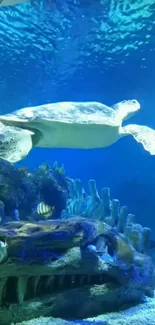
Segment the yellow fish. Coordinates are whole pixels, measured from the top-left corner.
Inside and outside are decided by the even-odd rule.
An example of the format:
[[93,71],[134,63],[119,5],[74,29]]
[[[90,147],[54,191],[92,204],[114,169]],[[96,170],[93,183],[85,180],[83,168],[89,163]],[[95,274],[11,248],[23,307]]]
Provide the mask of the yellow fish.
[[46,218],[50,217],[54,214],[55,208],[54,206],[52,207],[45,203],[46,202],[42,202],[40,203],[39,203],[37,207],[37,211],[38,215],[42,216],[42,217]]

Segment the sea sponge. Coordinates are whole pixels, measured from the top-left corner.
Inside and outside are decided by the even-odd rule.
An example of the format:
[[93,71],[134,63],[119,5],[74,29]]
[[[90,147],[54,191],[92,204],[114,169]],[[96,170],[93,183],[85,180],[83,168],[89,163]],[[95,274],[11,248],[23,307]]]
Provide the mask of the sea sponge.
[[127,206],[123,206],[120,208],[120,212],[119,214],[117,228],[118,232],[123,233],[124,233],[127,221],[128,214],[128,210]]
[[132,247],[129,243],[126,242],[125,237],[124,239],[121,235],[117,235],[116,240],[116,253],[117,261],[122,263],[128,265],[128,266],[132,264],[134,260],[134,255]]
[[142,253],[147,254],[149,253],[151,244],[151,229],[147,227],[145,227],[143,228],[142,237]]
[[119,200],[110,198],[110,189],[107,187],[101,189],[101,193],[99,194],[95,180],[89,180],[89,187],[90,193],[86,193],[84,189],[80,180],[72,180],[70,184],[70,189],[69,193],[70,197],[67,203],[67,208],[63,211],[62,218],[70,218],[71,215],[79,215],[84,217],[102,220],[111,226],[115,228],[118,232],[122,234],[128,239],[135,250],[140,253],[144,252],[148,254],[151,240],[151,230],[145,227],[143,228],[140,224],[136,223],[136,217],[133,213],[128,213],[128,206],[121,206]]

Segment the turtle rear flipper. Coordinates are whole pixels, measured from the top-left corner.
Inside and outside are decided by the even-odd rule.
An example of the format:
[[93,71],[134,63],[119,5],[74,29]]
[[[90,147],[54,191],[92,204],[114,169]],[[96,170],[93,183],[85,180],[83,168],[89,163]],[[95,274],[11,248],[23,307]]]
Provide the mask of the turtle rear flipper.
[[34,133],[30,131],[25,129],[21,129],[17,127],[11,126],[6,126],[2,124],[4,123],[0,123],[0,157],[12,163],[18,162],[19,161],[25,158],[33,146],[32,140],[32,136]]
[[120,128],[120,134],[123,136],[128,135],[132,135],[136,141],[142,144],[143,148],[147,151],[152,155],[155,155],[155,130],[154,130],[149,127],[140,125],[132,124]]

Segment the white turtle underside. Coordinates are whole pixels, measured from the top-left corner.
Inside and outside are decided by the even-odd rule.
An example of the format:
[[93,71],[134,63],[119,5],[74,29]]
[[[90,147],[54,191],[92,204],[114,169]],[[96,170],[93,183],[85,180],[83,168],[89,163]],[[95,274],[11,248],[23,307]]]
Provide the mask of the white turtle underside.
[[36,146],[41,147],[65,148],[79,148],[83,149],[100,148],[109,146],[115,142],[119,139],[118,126],[108,126],[104,125],[104,127],[101,125],[91,124],[75,124],[69,123],[53,122],[46,120],[44,124],[37,122],[38,123],[32,122],[32,128],[38,128],[38,125],[42,135]]

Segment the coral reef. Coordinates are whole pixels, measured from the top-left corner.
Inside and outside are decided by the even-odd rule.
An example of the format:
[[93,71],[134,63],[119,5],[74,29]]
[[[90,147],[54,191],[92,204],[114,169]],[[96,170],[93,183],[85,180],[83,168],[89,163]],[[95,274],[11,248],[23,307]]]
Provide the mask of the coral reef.
[[[39,223],[15,222],[9,222],[0,228],[0,241],[7,244],[7,256],[5,246],[5,260],[3,259],[0,264],[0,325],[7,325],[13,322],[18,322],[36,317],[50,315],[54,317],[61,317],[65,319],[74,319],[90,317],[119,309],[124,303],[129,304],[134,304],[140,302],[144,295],[153,296],[154,280],[154,267],[149,256],[138,252],[132,245],[129,240],[115,229],[102,221],[77,217],[64,220],[60,219],[45,221],[40,221]],[[1,254],[3,255],[4,247],[0,247]],[[90,247],[97,247],[96,251],[91,250]]]
[[25,220],[29,219],[33,220],[39,218],[37,214],[37,205],[42,201],[54,208],[54,215],[51,216],[54,218],[59,218],[61,214],[61,211],[65,208],[66,204],[66,200],[68,196],[67,189],[67,179],[63,173],[61,168],[56,168],[56,164],[53,169],[46,164],[41,166],[33,172],[29,173],[26,168],[19,169],[12,165],[6,161],[0,159],[0,217],[2,222],[5,222],[9,219],[17,220],[18,219]]
[[[46,163],[31,173],[25,168],[19,169],[0,159],[0,215],[1,219],[0,232],[0,324],[5,325],[44,316],[60,317],[64,319],[82,319],[121,309],[124,304],[128,305],[140,303],[145,296],[153,297],[155,284],[154,279],[154,267],[151,257],[149,256],[151,244],[151,230],[137,223],[135,215],[128,213],[127,206],[121,206],[118,199],[110,200],[110,188],[103,188],[100,195],[95,180],[89,180],[90,194],[86,193],[80,180],[73,180],[65,176],[64,166],[60,167],[55,163],[52,168]],[[54,211],[51,219],[46,220],[46,216],[50,216],[50,211]],[[44,210],[44,218],[38,220]],[[103,323],[107,325],[107,320]]]

